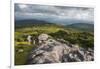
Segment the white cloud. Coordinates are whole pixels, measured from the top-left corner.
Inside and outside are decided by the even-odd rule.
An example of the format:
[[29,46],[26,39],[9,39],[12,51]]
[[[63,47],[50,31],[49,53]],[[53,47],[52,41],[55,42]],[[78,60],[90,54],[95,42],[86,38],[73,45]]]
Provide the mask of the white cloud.
[[29,7],[28,6],[24,4],[19,4],[21,5],[18,5],[20,9],[24,9]]

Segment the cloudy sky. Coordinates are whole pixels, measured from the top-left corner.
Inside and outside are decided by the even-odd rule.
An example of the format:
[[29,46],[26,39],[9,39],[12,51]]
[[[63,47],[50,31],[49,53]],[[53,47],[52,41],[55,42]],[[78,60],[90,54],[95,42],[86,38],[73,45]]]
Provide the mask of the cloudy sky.
[[15,19],[18,20],[31,19],[42,20],[55,23],[69,24],[74,23],[93,23],[94,19],[94,9],[92,8],[80,7],[76,7],[62,6],[57,6],[43,5],[26,4],[15,4]]

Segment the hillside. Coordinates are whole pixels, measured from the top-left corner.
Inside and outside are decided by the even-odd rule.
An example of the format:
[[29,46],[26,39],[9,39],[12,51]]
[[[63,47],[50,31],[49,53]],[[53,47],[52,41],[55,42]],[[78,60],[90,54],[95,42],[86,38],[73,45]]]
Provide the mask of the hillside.
[[18,28],[28,27],[39,26],[45,26],[43,25],[48,26],[52,26],[50,25],[54,26],[53,25],[57,26],[61,26],[53,23],[50,23],[45,21],[32,19],[33,20],[30,19],[28,20],[16,20],[15,23],[15,27]]
[[74,23],[76,24],[67,25],[66,28],[71,28],[83,31],[85,31],[90,32],[88,31],[93,32],[94,30],[94,25],[93,24],[83,23]]

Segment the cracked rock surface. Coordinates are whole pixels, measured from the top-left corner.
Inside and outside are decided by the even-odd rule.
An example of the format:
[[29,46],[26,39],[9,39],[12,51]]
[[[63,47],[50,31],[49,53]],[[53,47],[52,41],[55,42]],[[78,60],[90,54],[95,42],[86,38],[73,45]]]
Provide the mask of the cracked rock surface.
[[[48,39],[49,34],[47,37],[47,34],[45,39],[45,35],[42,36],[41,34],[39,37],[40,40],[38,41],[42,43],[38,44],[38,46],[34,49],[33,49],[29,55],[28,60],[28,64],[38,64],[53,63],[57,63],[70,62],[74,62],[89,61],[93,61],[94,59],[94,53],[93,49],[89,48],[90,49],[85,49],[81,47],[80,47],[77,45],[73,45],[69,44],[71,45],[64,43],[63,43],[52,38],[50,38]],[[43,37],[43,41],[42,39]]]

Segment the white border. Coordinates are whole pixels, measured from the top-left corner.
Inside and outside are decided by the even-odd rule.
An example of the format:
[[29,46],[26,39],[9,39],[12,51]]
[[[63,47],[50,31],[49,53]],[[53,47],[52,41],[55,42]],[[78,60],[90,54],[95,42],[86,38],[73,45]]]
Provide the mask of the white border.
[[13,2],[18,3],[24,3],[33,4],[37,4],[50,5],[58,5],[61,6],[59,5],[63,6],[61,5],[66,6],[75,6],[79,7],[77,6],[82,7],[95,7],[95,0],[16,0]]
[[[11,1],[11,68],[14,69],[34,69],[32,68],[36,69],[34,68],[38,69],[42,69],[41,68],[47,69],[47,67],[50,69],[54,68],[52,69],[58,69],[56,68],[61,69],[63,67],[64,68],[69,68],[67,69],[74,67],[72,68],[77,68],[77,67],[81,68],[81,66],[85,66],[88,67],[96,64],[93,64],[96,62],[85,62],[71,63],[59,63],[51,64],[47,64],[37,65],[39,64],[35,65],[25,65],[15,66],[14,63],[14,22],[13,24],[14,20],[14,3],[19,3],[30,4],[34,4],[49,5],[55,5],[64,6],[68,6],[83,7],[88,7],[95,8],[95,2],[90,0],[76,0],[78,1],[74,0],[58,0],[60,1],[56,0],[26,0],[28,1],[24,0],[14,0],[16,1]],[[67,67],[66,66],[67,64]]]
[[15,67],[14,62],[14,57],[15,59],[14,52],[14,23],[15,25],[14,20],[14,1],[11,0],[10,5],[10,14],[11,18],[10,16],[11,20],[10,23],[11,21],[11,27],[10,28],[11,32],[10,37],[11,35],[11,40],[10,45],[11,43],[10,48],[11,50],[10,51],[11,55],[10,62],[11,60],[10,65],[11,69],[14,69],[14,65]]

